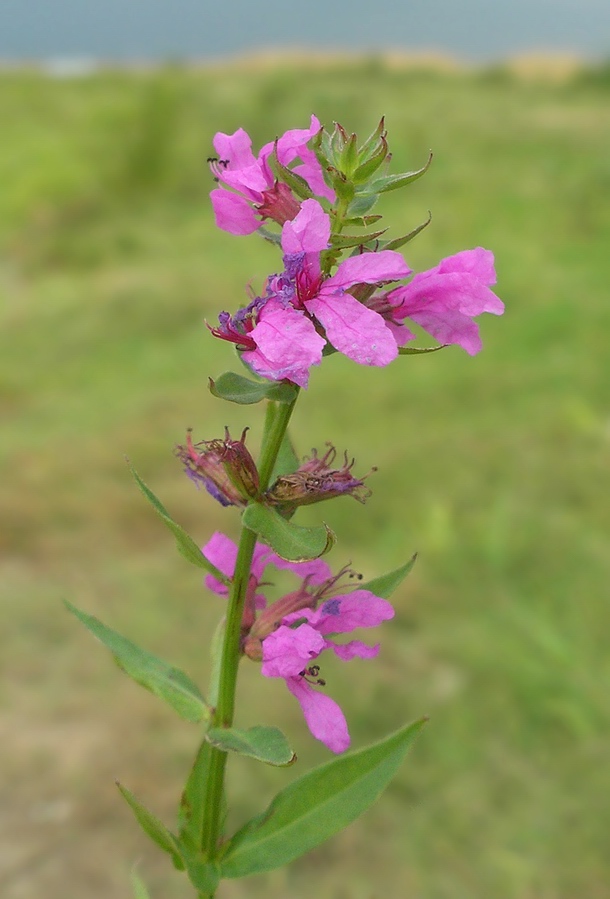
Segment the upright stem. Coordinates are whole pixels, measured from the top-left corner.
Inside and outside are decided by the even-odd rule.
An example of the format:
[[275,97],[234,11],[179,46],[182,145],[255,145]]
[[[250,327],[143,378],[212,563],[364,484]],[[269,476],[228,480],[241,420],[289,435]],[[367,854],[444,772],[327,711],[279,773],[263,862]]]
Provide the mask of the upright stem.
[[[218,727],[229,727],[233,724],[238,668],[241,650],[240,642],[242,618],[257,534],[246,527],[242,527],[227,613],[218,691],[218,700],[214,715],[213,724]],[[210,753],[206,795],[204,799],[201,834],[202,840],[201,847],[205,857],[211,860],[215,857],[221,829],[225,769],[227,753],[212,747]],[[258,466],[261,493],[268,488],[275,463],[297,399],[298,393],[291,404],[268,403],[260,458]]]

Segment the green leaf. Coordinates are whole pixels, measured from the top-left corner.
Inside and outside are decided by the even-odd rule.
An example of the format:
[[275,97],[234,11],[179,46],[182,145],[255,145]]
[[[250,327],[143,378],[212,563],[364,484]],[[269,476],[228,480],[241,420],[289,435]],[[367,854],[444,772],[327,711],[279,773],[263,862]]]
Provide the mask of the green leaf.
[[242,519],[245,526],[259,535],[279,556],[288,561],[297,562],[319,558],[331,549],[336,540],[335,533],[326,525],[315,527],[304,527],[298,526],[280,516],[274,509],[259,503],[252,503],[244,511]]
[[280,163],[277,156],[276,146],[273,151],[268,157],[268,161],[275,176],[281,181],[285,182],[297,196],[304,200],[313,198],[314,194],[306,180],[292,170]]
[[130,877],[135,899],[151,899],[150,894],[144,882],[135,871],[132,871]]
[[198,851],[204,840],[204,823],[205,799],[208,793],[209,781],[213,774],[211,767],[212,746],[206,741],[202,741],[182,794],[178,816],[178,820],[181,845],[190,847],[193,852]]
[[398,350],[399,355],[417,355],[433,353],[446,348],[449,344],[445,344],[437,346],[426,348],[419,348],[399,347]]
[[397,250],[415,237],[420,233],[431,223],[432,219],[431,211],[429,212],[426,220],[406,234],[394,239],[380,244],[381,249]]
[[372,193],[380,193],[401,188],[423,176],[429,168],[433,158],[433,153],[430,152],[428,159],[423,167],[416,171],[389,176],[379,179],[373,182],[368,186],[368,190]]
[[331,241],[333,247],[342,249],[359,246],[367,243],[379,237],[388,230],[385,228],[383,229],[357,235],[344,234],[332,236]]
[[117,782],[117,786],[123,797],[131,808],[138,822],[145,833],[164,851],[171,855],[175,866],[179,870],[184,870],[185,865],[181,856],[178,840],[165,826],[160,820],[143,806],[139,802],[131,792]]
[[265,812],[245,825],[230,841],[221,862],[222,877],[234,878],[272,870],[288,863],[314,848],[344,828],[369,807],[378,797],[397,771],[415,737],[426,722],[422,719],[401,729],[378,743],[359,751],[341,756],[320,767],[309,772],[276,795]]
[[[347,213],[348,220],[351,219],[365,217],[368,212],[372,209],[378,199],[378,194],[367,194],[365,195],[357,194],[350,204]],[[374,218],[372,215],[367,218]]]
[[209,378],[209,390],[215,396],[233,403],[247,405],[257,403],[265,399],[273,400],[288,404],[292,402],[296,395],[296,388],[289,383],[264,381],[259,382],[251,380],[234,372],[225,372],[215,380]]
[[296,756],[291,749],[283,732],[276,727],[259,725],[246,730],[233,728],[222,728],[212,727],[206,733],[206,739],[215,747],[225,752],[232,752],[259,760],[273,766],[282,767],[290,765],[296,760]]
[[128,463],[131,472],[140,490],[153,506],[162,519],[175,536],[179,552],[190,562],[198,567],[206,570],[223,583],[228,585],[229,579],[207,560],[196,543],[171,517],[163,505],[140,477],[134,468]]
[[185,673],[138,646],[102,623],[99,619],[80,610],[67,601],[66,606],[96,638],[100,640],[112,653],[117,663],[128,676],[169,704],[183,719],[195,723],[209,719],[211,711],[205,702],[198,688]]
[[199,893],[205,896],[214,896],[220,880],[220,873],[218,863],[206,861],[200,853],[195,853],[183,848],[183,856],[187,874],[191,883]]
[[414,565],[418,554],[416,552],[409,561],[402,566],[386,574],[373,579],[363,584],[358,584],[358,589],[365,589],[382,598],[388,599],[410,572]]

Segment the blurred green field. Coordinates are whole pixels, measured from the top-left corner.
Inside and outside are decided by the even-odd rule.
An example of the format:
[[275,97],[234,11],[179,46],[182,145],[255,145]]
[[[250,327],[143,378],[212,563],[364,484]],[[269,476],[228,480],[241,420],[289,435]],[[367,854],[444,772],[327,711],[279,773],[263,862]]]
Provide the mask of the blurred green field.
[[[221,896],[338,899],[606,899],[610,898],[609,609],[610,301],[610,79],[603,69],[556,85],[515,79],[500,68],[484,73],[394,72],[373,60],[361,65],[108,72],[62,81],[23,71],[0,75],[0,316],[2,660],[0,738],[0,892],[5,899],[130,896],[129,869],[136,862],[155,899],[183,899],[191,891],[139,833],[112,782],[119,779],[168,822],[197,741],[196,731],[122,676],[60,604],[64,596],[206,682],[208,637],[221,611],[127,475],[126,455],[187,530],[203,543],[215,527],[236,533],[237,517],[191,487],[171,452],[189,425],[200,440],[251,425],[250,447],[260,434],[260,408],[231,407],[209,396],[206,378],[234,366],[230,347],[210,337],[202,321],[243,304],[247,281],[257,288],[278,263],[273,249],[254,238],[235,238],[214,229],[207,196],[212,181],[205,164],[215,130],[248,129],[257,147],[288,127],[304,127],[311,112],[365,135],[385,113],[397,171],[421,166],[431,147],[436,156],[429,174],[381,208],[398,234],[433,214],[433,223],[404,253],[416,271],[466,247],[493,248],[506,316],[482,320],[484,351],[473,359],[457,348],[368,371],[334,355],[315,374],[297,410],[292,433],[301,454],[330,440],[356,456],[358,473],[379,466],[365,510],[348,498],[306,511],[300,523],[325,517],[340,539],[329,561],[339,567],[349,560],[369,578],[398,565],[418,549],[417,568],[396,599],[397,618],[384,628],[379,661],[324,668],[332,694],[345,705],[356,747],[426,713],[431,721],[387,795],[347,832],[285,871],[222,886]],[[238,720],[284,724],[305,768],[328,756],[307,734],[292,696],[243,664]],[[235,824],[258,809],[292,775],[240,761],[229,770]]]

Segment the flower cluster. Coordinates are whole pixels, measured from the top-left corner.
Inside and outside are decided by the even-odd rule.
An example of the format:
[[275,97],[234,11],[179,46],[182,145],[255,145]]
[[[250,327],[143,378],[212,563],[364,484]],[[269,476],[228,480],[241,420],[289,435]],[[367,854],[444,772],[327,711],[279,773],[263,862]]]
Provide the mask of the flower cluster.
[[[324,650],[330,650],[344,662],[356,657],[369,658],[378,655],[379,645],[371,646],[357,640],[337,644],[331,637],[348,633],[358,628],[374,627],[393,617],[394,610],[388,601],[363,588],[350,589],[340,586],[340,580],[352,573],[346,568],[334,577],[326,562],[319,559],[297,563],[285,561],[262,543],[256,543],[242,626],[242,650],[245,655],[262,663],[263,676],[283,678],[289,690],[299,701],[307,724],[312,734],[334,752],[342,752],[349,746],[350,738],[345,718],[338,704],[317,687],[326,687],[325,681],[319,677],[321,667],[316,661]],[[265,570],[270,565],[293,572],[300,577],[300,585],[296,590],[268,605],[264,595],[259,592]],[[237,546],[222,533],[216,532],[203,548],[203,555],[227,578],[233,577],[237,555]],[[211,575],[207,575],[205,584],[218,595],[227,596],[229,588]]]
[[[381,193],[406,186],[426,171],[432,158],[418,171],[388,176],[389,155],[384,120],[362,146],[338,124],[329,135],[313,115],[308,128],[288,131],[254,155],[250,138],[242,128],[231,135],[218,133],[213,141],[217,156],[209,159],[216,184],[210,195],[218,227],[240,236],[258,231],[282,251],[282,269],[268,276],[261,295],[250,294],[250,302],[235,313],[221,312],[211,334],[235,345],[244,364],[261,379],[254,384],[254,397],[294,403],[296,390],[283,388],[293,399],[279,398],[276,385],[261,386],[261,380],[308,387],[311,369],[337,351],[360,365],[382,367],[413,351],[414,323],[443,345],[456,344],[472,356],[482,349],[476,317],[485,312],[501,316],[505,306],[491,289],[496,281],[493,253],[480,247],[458,252],[427,271],[414,273],[398,250],[425,226],[393,240],[382,239],[386,229],[367,231],[382,217],[369,214]],[[290,533],[292,514],[300,506],[347,494],[362,502],[370,494],[346,453],[342,464],[335,468],[336,450],[330,443],[322,456],[316,452],[269,483],[269,473],[279,453],[259,469],[245,444],[246,430],[236,442],[226,430],[224,439],[193,443],[190,435],[176,451],[190,477],[224,505],[247,506],[248,527],[265,522],[261,529],[270,545],[257,542],[249,575],[235,570],[238,549],[224,534],[216,533],[203,549],[204,556],[229,581],[247,585],[241,625],[240,653],[261,663],[262,675],[281,678],[299,701],[311,733],[336,753],[349,746],[349,732],[341,709],[325,692],[318,657],[327,649],[343,660],[376,656],[379,649],[356,640],[338,644],[332,637],[363,627],[374,627],[393,616],[393,606],[367,589],[339,586],[348,569],[335,576],[321,559],[295,563],[282,558],[276,550],[290,553],[280,535]],[[300,579],[297,589],[268,604],[264,591],[263,572],[270,565],[294,572]],[[209,574],[205,582],[216,594],[228,596],[229,587]],[[252,389],[252,381],[232,374],[233,385],[245,381]]]
[[308,142],[321,130],[320,121],[312,114],[309,128],[288,131],[276,141],[265,144],[256,158],[252,152],[252,141],[243,129],[239,129],[232,135],[217,133],[213,142],[217,157],[212,157],[209,161],[216,180],[230,190],[219,188],[213,190],[210,194],[217,227],[237,235],[246,235],[258,230],[262,220],[269,219],[281,224],[295,217],[299,209],[299,202],[286,184],[276,180],[270,165],[270,158],[274,150],[279,164],[287,166],[297,159],[301,162],[290,170],[302,178],[314,194],[334,202],[335,192],[325,183],[321,166],[314,153],[308,146]]
[[[217,135],[214,146],[228,158],[214,168],[222,183],[242,191],[241,197],[220,187],[211,192],[218,223],[237,234],[249,233],[259,226],[255,215],[271,217],[282,226],[281,241],[284,270],[268,277],[264,292],[235,314],[221,313],[218,327],[211,328],[213,335],[234,343],[251,369],[261,377],[276,381],[285,380],[307,388],[310,369],[321,363],[323,355],[336,350],[363,366],[386,366],[396,358],[400,349],[416,337],[404,321],[413,321],[443,344],[457,344],[472,356],[482,348],[475,317],[485,312],[501,315],[505,307],[490,288],[496,281],[493,254],[482,248],[463,251],[445,259],[432,269],[414,275],[400,253],[364,242],[330,274],[325,263],[332,245],[331,216],[321,205],[333,192],[324,184],[322,167],[306,143],[320,126],[313,116],[310,130],[288,132],[274,144],[279,161],[302,158],[301,176],[318,198],[311,196],[299,202],[287,185],[275,180],[268,163],[274,145],[268,144],[254,160],[249,139],[243,130],[232,136]],[[409,282],[387,289],[413,275]],[[228,209],[240,211],[231,219]],[[270,195],[277,198],[275,211]]]

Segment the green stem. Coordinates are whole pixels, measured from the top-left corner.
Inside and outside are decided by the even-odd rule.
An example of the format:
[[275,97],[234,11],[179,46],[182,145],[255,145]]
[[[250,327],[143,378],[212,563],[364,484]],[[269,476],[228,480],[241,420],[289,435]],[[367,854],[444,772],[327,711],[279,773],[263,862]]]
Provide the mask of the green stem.
[[[214,727],[232,727],[234,715],[238,668],[241,652],[241,624],[257,534],[246,527],[242,527],[227,613],[218,688],[218,698],[213,720]],[[220,836],[223,812],[224,780],[227,754],[211,746],[210,750],[208,774],[201,819],[201,848],[205,857],[210,860],[215,857]],[[299,393],[291,404],[268,404],[258,470],[262,493],[268,488],[277,457]]]

